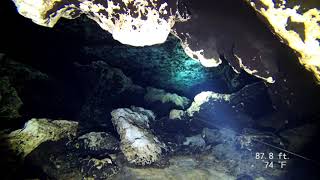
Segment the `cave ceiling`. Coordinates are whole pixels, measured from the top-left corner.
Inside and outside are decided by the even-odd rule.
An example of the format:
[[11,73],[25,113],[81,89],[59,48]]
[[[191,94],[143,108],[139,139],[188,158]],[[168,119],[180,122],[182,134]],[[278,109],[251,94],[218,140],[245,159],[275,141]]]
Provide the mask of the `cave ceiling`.
[[[187,55],[207,67],[216,67],[222,63],[221,58],[225,58],[237,73],[242,69],[248,73],[272,83],[276,81],[278,74],[278,61],[277,52],[280,46],[275,42],[280,40],[294,50],[299,61],[305,68],[313,72],[315,78],[319,80],[320,52],[319,40],[320,36],[320,29],[319,22],[320,18],[319,3],[315,0],[310,0],[297,3],[296,1],[277,1],[267,0],[255,1],[251,0],[235,1],[228,0],[221,2],[198,0],[178,0],[174,1],[152,0],[93,0],[40,0],[36,1],[26,0],[13,0],[20,14],[37,24],[48,27],[53,27],[61,17],[71,19],[76,18],[83,14],[98,23],[102,29],[112,34],[113,38],[124,44],[135,46],[148,46],[165,42],[170,33],[178,37]],[[261,28],[261,22],[265,22],[265,28]],[[271,36],[270,29],[275,35]],[[262,21],[258,21],[257,14]]]

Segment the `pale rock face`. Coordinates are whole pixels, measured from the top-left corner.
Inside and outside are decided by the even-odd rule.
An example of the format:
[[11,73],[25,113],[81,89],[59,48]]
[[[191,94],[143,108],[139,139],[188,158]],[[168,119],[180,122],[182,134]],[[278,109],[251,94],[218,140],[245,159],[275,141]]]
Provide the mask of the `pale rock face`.
[[143,108],[130,108],[132,109],[125,108],[121,108],[115,110],[111,112],[112,117],[112,121],[118,132],[120,136],[121,141],[121,145],[120,147],[126,158],[129,162],[138,165],[143,165],[150,164],[160,159],[160,156],[162,152],[162,148],[165,146],[153,134],[149,129],[149,120],[153,121],[155,116],[150,116],[150,111],[146,110],[145,112]]
[[213,126],[221,128],[225,128],[240,129],[249,125],[257,123],[252,119],[257,119],[273,111],[272,106],[270,102],[269,97],[266,93],[266,87],[264,83],[256,83],[246,86],[239,91],[231,94],[222,94],[210,91],[204,91],[196,95],[190,107],[184,111],[174,110],[174,109],[170,111],[169,119],[174,120],[183,120],[204,123]]
[[136,46],[143,46],[163,43],[166,39],[170,32],[171,28],[174,24],[176,11],[169,7],[169,2],[153,0],[149,1],[145,0],[123,0],[119,1],[113,0],[100,0],[94,1],[86,0],[82,1],[78,0],[73,1],[57,0],[13,0],[19,13],[25,17],[42,26],[53,27],[61,17],[72,19],[84,14],[98,23],[101,28],[109,32],[113,35],[113,38],[124,44]]
[[207,102],[211,100],[216,101],[225,102],[229,102],[231,97],[231,95],[229,94],[221,94],[209,91],[205,91],[196,95],[193,102],[190,107],[186,110],[187,115],[191,117],[195,112],[199,112],[202,105]]
[[182,118],[185,114],[186,113],[182,110],[178,110],[174,109],[170,111],[169,115],[169,119],[174,120],[182,120]]
[[79,123],[71,121],[63,120],[55,120],[51,121],[47,119],[31,119],[25,124],[24,128],[16,130],[5,136],[10,147],[15,153],[23,158],[27,156],[28,154],[42,143],[48,141],[57,141],[63,138],[71,137],[76,135],[78,124]]
[[188,98],[180,96],[174,93],[170,93],[163,91],[165,90],[149,87],[147,87],[147,93],[144,98],[146,101],[151,102],[156,102],[158,101],[164,103],[172,103],[176,105],[178,107],[184,109],[189,105],[190,101]]
[[209,101],[220,102],[229,102],[232,95],[230,94],[221,94],[210,91],[203,91],[195,96],[193,101],[190,107],[185,110],[186,111],[181,110],[177,110],[175,109],[171,110],[169,115],[169,119],[174,120],[181,120],[185,118],[183,117],[191,117],[195,114],[193,113],[198,113],[200,110],[202,105],[209,102]]
[[[300,62],[307,69],[313,72],[316,78],[320,81],[320,46],[319,42],[320,36],[320,27],[319,23],[320,19],[320,13],[319,4],[316,0],[306,1],[280,0],[282,1],[262,0],[258,2],[251,0],[246,0],[256,11],[258,15],[264,18],[275,35],[279,37],[280,41],[286,44],[290,47],[297,52]],[[318,7],[315,7],[317,3]]]

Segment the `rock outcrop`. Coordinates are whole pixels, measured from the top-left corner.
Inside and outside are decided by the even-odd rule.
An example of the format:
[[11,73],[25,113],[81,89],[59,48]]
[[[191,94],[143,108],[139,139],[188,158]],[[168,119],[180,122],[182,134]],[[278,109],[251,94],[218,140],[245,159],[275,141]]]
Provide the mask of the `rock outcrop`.
[[187,98],[179,95],[175,93],[171,93],[167,92],[164,90],[151,87],[147,87],[146,89],[146,93],[144,97],[144,99],[146,103],[146,107],[152,110],[160,117],[167,116],[171,109],[186,109],[190,104],[190,100]]
[[113,153],[111,152],[116,152],[120,150],[118,141],[116,138],[109,134],[104,132],[92,132],[85,134],[77,138],[77,140],[72,143],[74,148],[78,150],[80,153],[93,154],[97,155],[107,153],[105,152]]
[[42,0],[38,1],[18,0],[13,0],[19,13],[25,17],[42,26],[53,27],[61,17],[69,19],[73,19],[78,17],[82,14],[86,15],[91,19],[97,22],[101,28],[111,33],[115,39],[122,43],[137,46],[151,45],[164,42],[170,32],[171,28],[174,25],[176,9],[175,11],[176,1],[166,2],[153,0],[149,1],[145,0],[136,1],[128,0],[114,1],[116,0],[80,1],[74,1]]
[[145,165],[150,164],[157,161],[161,159],[161,153],[163,153],[163,148],[165,147],[151,131],[149,123],[155,120],[155,116],[151,111],[140,108],[132,107],[131,109],[127,108],[116,109],[111,112],[112,117],[112,121],[117,130],[121,140],[121,149],[125,156],[127,160],[131,163],[138,165]]
[[0,115],[1,119],[6,119],[4,120],[12,119],[20,117],[20,115],[19,110],[23,103],[22,102],[15,88],[10,84],[9,79],[8,77],[0,77]]
[[296,52],[300,62],[307,69],[313,72],[316,78],[320,81],[320,40],[320,27],[319,23],[320,19],[320,5],[319,1],[315,0],[303,1],[296,1],[292,0],[282,1],[260,0],[260,1],[249,0],[245,0],[249,4],[255,9],[257,13],[269,26],[273,33],[279,37],[280,41],[286,44]]
[[[49,76],[25,64],[17,62],[7,55],[0,52],[0,118],[4,120],[16,119],[20,117],[21,113],[19,111],[23,104],[23,96],[22,96],[25,92],[27,86],[31,84],[33,80],[43,80],[47,80]],[[2,121],[2,126],[4,123]]]
[[26,160],[35,167],[42,171],[46,176],[55,179],[109,179],[119,171],[119,167],[115,163],[112,158],[108,156],[100,157],[91,156],[87,151],[86,154],[80,154],[75,151],[71,150],[67,148],[65,142],[60,141],[58,142],[48,142],[42,144],[37,148],[28,156]]
[[[266,94],[267,90],[263,83],[257,83],[255,84],[249,85],[237,92],[232,94],[221,94],[213,92],[208,91],[200,93],[196,96],[195,95],[194,101],[188,109],[182,112],[183,111],[172,110],[170,113],[170,117],[173,119],[188,119],[192,121],[198,121],[205,124],[207,126],[225,127],[229,127],[238,129],[242,127],[249,127],[255,124],[254,120],[273,111],[271,102],[269,96]],[[257,100],[260,103],[256,103]]]
[[53,121],[46,119],[30,119],[25,125],[23,129],[19,129],[12,132],[10,134],[4,135],[10,149],[18,156],[23,158],[27,156],[31,152],[42,143],[48,141],[57,141],[63,138],[70,138],[76,135],[78,124],[77,122],[62,120],[53,120]]
[[72,19],[76,18],[83,14],[97,22],[101,28],[111,33],[114,38],[122,43],[137,46],[153,45],[165,42],[170,32],[179,38],[186,54],[206,67],[215,67],[221,64],[225,58],[237,73],[243,70],[270,83],[275,82],[279,69],[278,64],[279,42],[269,31],[252,28],[257,26],[265,28],[245,2],[249,3],[269,24],[274,32],[294,50],[297,51],[301,64],[315,73],[315,76],[319,79],[319,36],[319,5],[315,0],[309,2],[277,1],[266,0],[260,1],[246,0],[213,2],[193,0],[187,1],[172,1],[168,2],[151,0],[152,1],[142,0],[138,1],[126,0],[118,1],[114,0],[80,1],[71,1],[43,0],[30,2],[26,0],[13,0],[20,14],[31,19],[37,24],[49,27],[53,27],[61,17]]
[[189,105],[190,101],[188,98],[180,96],[174,93],[170,93],[163,91],[165,90],[149,87],[147,87],[147,92],[144,98],[146,101],[151,103],[156,102],[167,103],[171,103],[175,105],[177,109],[178,108],[184,109]]

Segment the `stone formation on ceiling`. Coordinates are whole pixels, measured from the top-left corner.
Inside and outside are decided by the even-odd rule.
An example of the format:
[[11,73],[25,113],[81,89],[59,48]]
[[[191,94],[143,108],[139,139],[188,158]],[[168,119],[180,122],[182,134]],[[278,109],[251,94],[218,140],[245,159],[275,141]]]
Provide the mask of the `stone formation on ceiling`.
[[[53,27],[61,17],[71,19],[78,18],[82,13],[99,24],[101,28],[111,33],[114,39],[124,44],[135,46],[145,46],[163,43],[171,32],[178,37],[187,55],[196,60],[206,67],[215,67],[222,63],[221,56],[227,59],[236,72],[243,70],[270,83],[275,81],[277,74],[277,64],[273,49],[260,32],[253,30],[251,24],[233,19],[238,15],[228,16],[234,12],[226,10],[226,16],[222,18],[224,22],[220,22],[219,16],[215,16],[214,2],[187,0],[166,1],[160,0],[94,0],[76,0],[72,1],[44,0],[33,1],[27,0],[13,0],[19,13],[25,17],[42,26]],[[319,80],[320,76],[319,66],[320,48],[319,42],[320,34],[319,20],[320,20],[319,2],[313,0],[300,2],[263,0],[259,1],[245,0],[269,26],[272,31],[286,44],[296,52],[301,64],[314,73],[315,77]],[[240,5],[235,1],[225,1],[225,6]],[[249,32],[250,36],[245,33],[240,34],[237,32]],[[219,34],[222,30],[226,35]]]

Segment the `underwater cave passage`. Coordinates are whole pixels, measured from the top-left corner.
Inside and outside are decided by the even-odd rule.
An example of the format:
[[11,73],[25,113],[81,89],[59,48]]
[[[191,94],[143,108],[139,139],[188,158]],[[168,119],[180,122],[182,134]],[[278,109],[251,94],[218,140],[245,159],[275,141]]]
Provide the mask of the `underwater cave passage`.
[[[1,163],[6,169],[0,173],[4,179],[198,179],[254,179],[259,180],[300,179],[308,175],[308,179],[319,179],[318,170],[320,159],[316,140],[319,136],[319,123],[320,89],[314,71],[309,71],[299,63],[298,52],[286,41],[281,42],[268,23],[268,17],[262,17],[259,13],[262,8],[269,10],[268,1],[239,0],[211,1],[180,0],[175,3],[162,1],[147,5],[139,4],[140,11],[134,11],[138,6],[134,1],[126,3],[113,0],[103,1],[68,1],[65,11],[54,12],[61,5],[57,5],[46,14],[54,13],[48,19],[44,16],[32,16],[40,11],[37,7],[29,14],[30,1],[23,0],[0,5],[0,19],[2,23],[0,30],[0,143]],[[142,41],[136,46],[128,45],[140,29],[145,30],[141,24],[130,24],[135,34],[124,34],[115,26],[111,33],[100,26],[110,17],[113,24],[133,13],[138,19],[143,7],[147,9],[141,20],[149,22],[147,12],[151,11],[159,24],[155,40],[160,41],[165,32],[169,34],[165,42],[140,47]],[[301,37],[301,31],[296,37],[300,37],[307,44],[309,36],[304,22],[290,21],[284,30],[296,30],[303,27],[305,34]],[[67,18],[69,10],[74,19],[59,19],[55,25],[57,14],[64,12]],[[130,35],[130,41],[125,41],[120,35]],[[43,27],[47,23],[55,24],[53,28]],[[175,21],[167,31],[174,15]],[[94,8],[102,8],[98,14]],[[99,17],[108,12],[110,16]],[[88,12],[81,15],[86,7]],[[120,7],[113,6],[116,1]],[[132,12],[124,13],[131,8]],[[106,11],[106,5],[111,7]],[[75,13],[72,8],[78,8]]]

